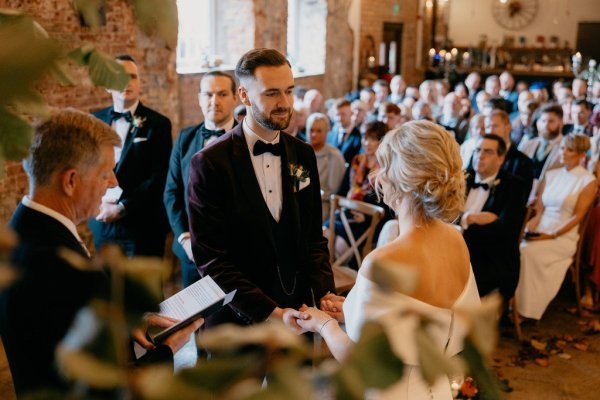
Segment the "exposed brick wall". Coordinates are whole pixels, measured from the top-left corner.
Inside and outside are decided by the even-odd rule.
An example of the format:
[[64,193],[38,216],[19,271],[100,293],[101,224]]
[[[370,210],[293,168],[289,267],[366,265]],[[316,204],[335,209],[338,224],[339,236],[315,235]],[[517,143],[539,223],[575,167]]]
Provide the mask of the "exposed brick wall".
[[[418,1],[414,0],[377,0],[376,2],[372,1],[362,1],[361,6],[361,27],[360,38],[362,46],[367,35],[371,35],[374,39],[375,43],[375,56],[378,63],[379,45],[383,38],[383,23],[388,22],[403,23],[402,51],[401,56],[401,73],[406,81],[410,83],[417,83],[423,78],[417,70],[416,65],[417,14]],[[399,4],[399,11],[396,15],[392,11],[395,4]]]

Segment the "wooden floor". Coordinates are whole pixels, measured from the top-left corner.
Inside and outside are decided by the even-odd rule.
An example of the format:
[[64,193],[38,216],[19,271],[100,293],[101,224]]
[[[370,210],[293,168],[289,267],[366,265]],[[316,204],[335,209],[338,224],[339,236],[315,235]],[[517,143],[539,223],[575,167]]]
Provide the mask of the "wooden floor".
[[[581,323],[600,318],[600,314],[592,314],[587,317],[581,318],[566,311],[566,308],[574,306],[570,293],[561,293],[551,306],[544,318],[537,326],[525,328],[524,333],[529,338],[534,335],[539,335],[543,338],[568,334],[575,338],[583,338],[589,346],[585,352],[571,347],[566,347],[565,352],[571,356],[569,360],[554,356],[550,357],[548,367],[541,367],[531,361],[524,366],[513,365],[513,359],[521,346],[512,336],[512,329],[502,330],[506,336],[502,336],[492,363],[500,374],[508,380],[514,391],[506,394],[507,400],[529,400],[533,399],[554,400],[600,400],[600,334],[588,336],[581,333]],[[10,375],[3,349],[0,342],[0,400],[15,400]],[[195,354],[192,346],[187,346],[175,359],[179,367],[187,364],[194,359]]]

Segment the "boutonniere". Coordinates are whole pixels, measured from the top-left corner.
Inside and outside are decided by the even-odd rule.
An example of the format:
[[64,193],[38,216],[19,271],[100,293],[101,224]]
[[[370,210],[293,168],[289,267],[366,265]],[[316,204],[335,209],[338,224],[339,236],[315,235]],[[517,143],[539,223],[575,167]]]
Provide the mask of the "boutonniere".
[[293,192],[297,192],[307,186],[310,181],[309,174],[309,170],[305,169],[302,165],[297,165],[290,162],[289,167],[290,174],[292,181]]
[[133,116],[132,123],[133,127],[138,128],[138,129],[141,128],[146,120],[146,118],[145,117],[137,116]]

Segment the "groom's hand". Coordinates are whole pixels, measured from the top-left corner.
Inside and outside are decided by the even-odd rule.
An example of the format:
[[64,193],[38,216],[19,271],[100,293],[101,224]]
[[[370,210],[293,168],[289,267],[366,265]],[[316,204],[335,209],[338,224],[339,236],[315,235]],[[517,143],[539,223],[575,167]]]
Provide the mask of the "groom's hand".
[[304,313],[297,310],[291,308],[287,308],[283,309],[278,307],[276,307],[269,317],[268,319],[275,319],[273,318],[281,319],[287,327],[291,329],[294,333],[299,334],[305,333],[307,329],[304,329],[298,325],[297,320],[300,319],[304,320],[310,318],[310,316]]

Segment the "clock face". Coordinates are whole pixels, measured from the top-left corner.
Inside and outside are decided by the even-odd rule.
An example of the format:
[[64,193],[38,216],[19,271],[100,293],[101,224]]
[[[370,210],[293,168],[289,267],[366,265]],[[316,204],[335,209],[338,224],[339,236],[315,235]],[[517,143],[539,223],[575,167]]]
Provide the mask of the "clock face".
[[492,7],[492,12],[495,20],[504,28],[512,30],[518,30],[530,24],[536,15],[538,8],[538,0],[493,0]]

